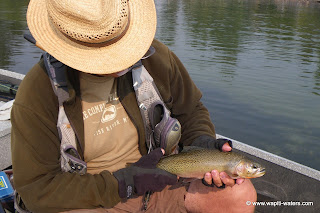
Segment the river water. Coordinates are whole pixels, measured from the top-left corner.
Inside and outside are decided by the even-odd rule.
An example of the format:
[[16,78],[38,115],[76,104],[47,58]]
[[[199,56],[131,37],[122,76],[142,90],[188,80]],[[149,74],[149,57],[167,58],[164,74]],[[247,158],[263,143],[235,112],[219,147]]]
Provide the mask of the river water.
[[[218,133],[311,167],[320,170],[320,17],[320,4],[292,1],[254,0],[156,0],[158,23],[156,37],[176,53],[188,70],[192,78],[203,93],[202,101],[211,113],[211,118],[215,125]],[[0,25],[1,29],[0,52],[0,68],[26,74],[39,58],[41,51],[23,39],[23,34],[28,32],[25,18],[25,14],[28,1],[16,0],[0,0]]]

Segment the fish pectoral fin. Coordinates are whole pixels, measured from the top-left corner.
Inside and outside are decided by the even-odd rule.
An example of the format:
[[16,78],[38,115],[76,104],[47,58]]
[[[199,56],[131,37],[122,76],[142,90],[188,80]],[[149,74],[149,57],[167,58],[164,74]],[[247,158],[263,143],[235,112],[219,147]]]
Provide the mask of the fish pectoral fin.
[[241,177],[240,176],[236,174],[233,174],[229,176],[233,179],[237,179]]
[[199,179],[195,178],[179,178],[179,183],[181,181],[183,183],[189,183]]

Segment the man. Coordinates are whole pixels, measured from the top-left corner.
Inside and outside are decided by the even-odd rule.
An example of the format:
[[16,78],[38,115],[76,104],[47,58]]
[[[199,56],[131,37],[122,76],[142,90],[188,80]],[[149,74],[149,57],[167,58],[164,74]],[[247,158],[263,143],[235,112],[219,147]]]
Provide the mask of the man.
[[[83,174],[64,172],[61,167],[61,142],[57,126],[59,107],[58,99],[51,86],[43,59],[31,69],[21,84],[12,111],[12,155],[14,175],[14,184],[26,207],[33,212],[89,211],[96,212],[206,212],[252,212],[253,208],[245,204],[246,200],[255,201],[257,193],[249,180],[239,179],[235,181],[223,172],[209,171],[205,175],[203,181],[193,181],[186,187],[181,187],[177,182],[177,177],[154,167],[165,152],[158,148],[147,154],[147,150],[145,125],[138,106],[132,80],[132,69],[127,69],[142,59],[142,63],[153,79],[165,104],[171,112],[171,116],[180,122],[182,129],[182,136],[179,142],[179,147],[193,145],[208,148],[218,148],[222,151],[232,151],[229,142],[215,140],[214,127],[210,120],[208,112],[200,101],[201,93],[195,86],[181,62],[166,46],[154,39],[156,28],[156,14],[153,0],[90,1],[62,0],[31,0],[28,7],[27,20],[29,28],[36,41],[36,45],[67,66],[68,98],[63,104],[66,115],[75,133],[77,143],[76,147],[81,159],[87,163],[87,172]],[[146,191],[154,191],[147,203],[143,201]],[[146,54],[151,46],[155,49],[155,53],[147,58]],[[127,163],[133,163],[131,167],[126,167]]]

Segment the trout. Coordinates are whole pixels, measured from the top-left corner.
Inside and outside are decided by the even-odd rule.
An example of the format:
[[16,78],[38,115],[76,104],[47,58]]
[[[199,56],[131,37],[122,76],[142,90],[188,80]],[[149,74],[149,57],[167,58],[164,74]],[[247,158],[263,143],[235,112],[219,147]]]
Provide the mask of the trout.
[[259,164],[245,157],[245,156],[235,152],[222,152],[218,150],[214,149],[204,149],[196,147],[187,148],[189,149],[178,154],[168,156],[161,159],[157,165],[157,168],[159,168],[183,178],[193,178],[202,179],[207,171],[217,170],[220,172],[225,171],[232,179],[243,178],[255,178],[263,176],[265,173],[265,168]]

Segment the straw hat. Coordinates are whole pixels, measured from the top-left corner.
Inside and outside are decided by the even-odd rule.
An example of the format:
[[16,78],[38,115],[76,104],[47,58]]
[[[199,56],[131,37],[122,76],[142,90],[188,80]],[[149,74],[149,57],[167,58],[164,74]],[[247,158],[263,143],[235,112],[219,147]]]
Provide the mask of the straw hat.
[[77,70],[94,74],[108,74],[118,72],[129,67],[142,58],[150,46],[154,37],[156,29],[156,12],[153,0],[47,0],[30,0],[27,13],[27,22],[31,33],[37,42],[37,45],[63,63]]

